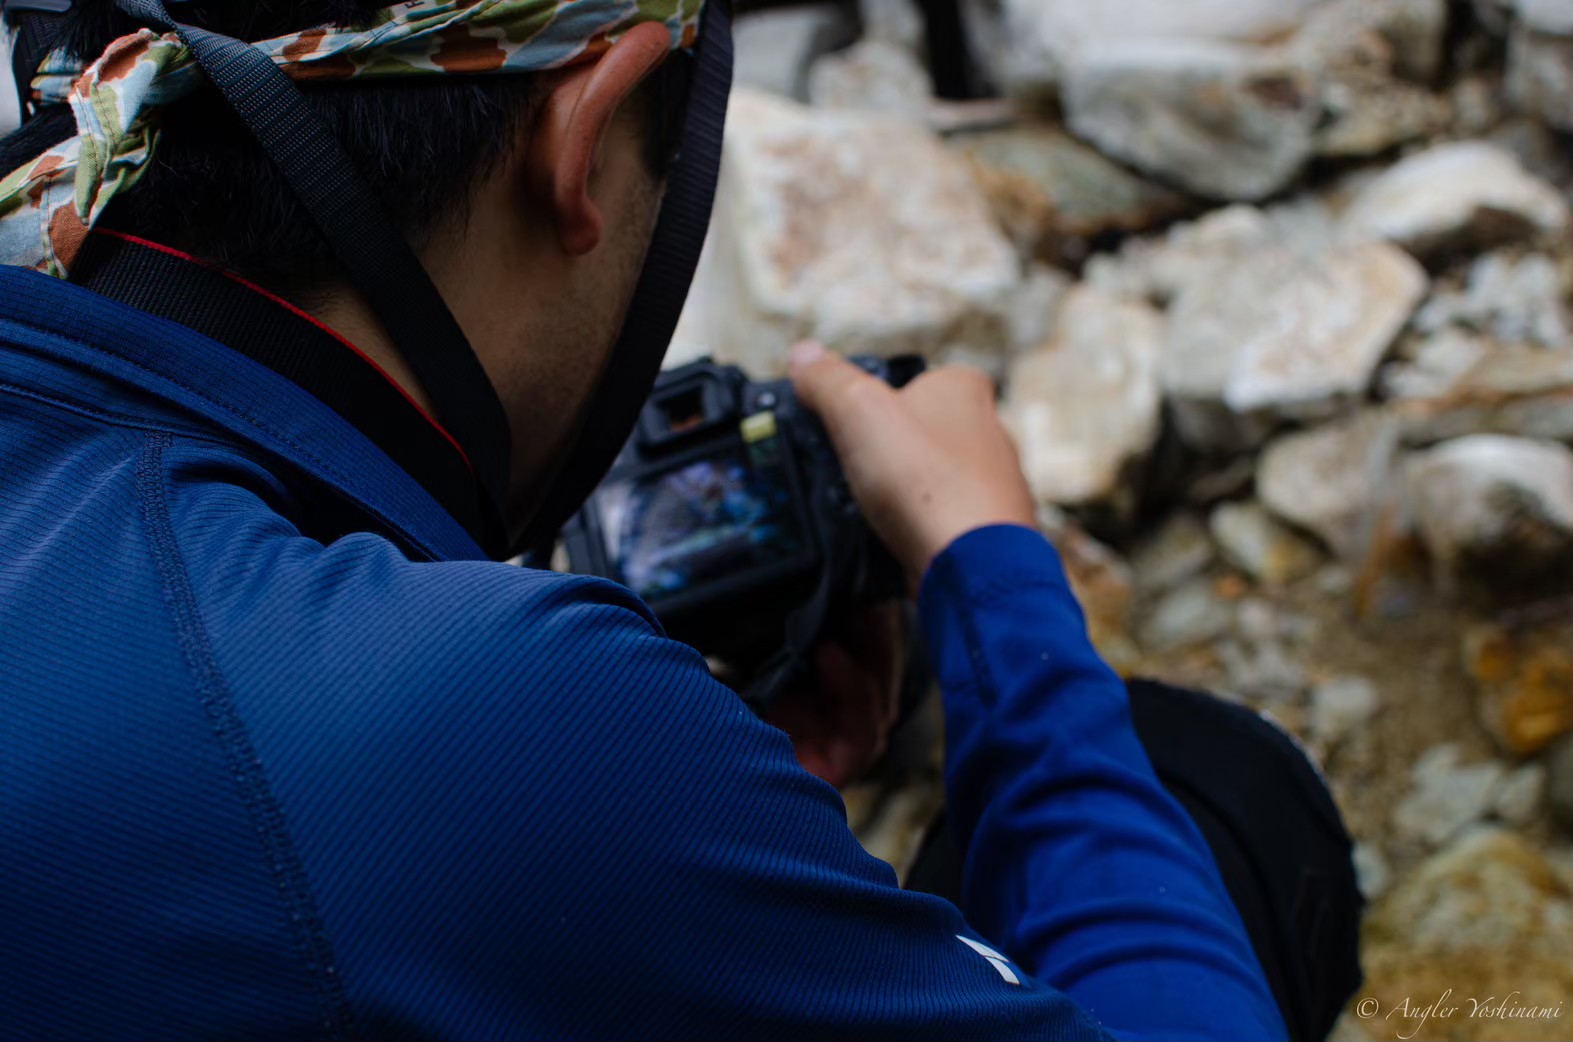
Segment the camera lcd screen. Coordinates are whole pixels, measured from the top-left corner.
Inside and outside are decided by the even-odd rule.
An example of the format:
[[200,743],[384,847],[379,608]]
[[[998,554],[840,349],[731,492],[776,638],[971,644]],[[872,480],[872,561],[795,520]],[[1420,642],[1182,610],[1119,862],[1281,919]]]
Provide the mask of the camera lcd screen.
[[805,540],[784,475],[777,467],[753,468],[741,451],[695,462],[638,482],[618,482],[604,487],[598,498],[608,553],[620,571],[624,583],[642,597],[652,599],[672,596],[705,583],[738,576],[754,569],[791,560],[805,549]]

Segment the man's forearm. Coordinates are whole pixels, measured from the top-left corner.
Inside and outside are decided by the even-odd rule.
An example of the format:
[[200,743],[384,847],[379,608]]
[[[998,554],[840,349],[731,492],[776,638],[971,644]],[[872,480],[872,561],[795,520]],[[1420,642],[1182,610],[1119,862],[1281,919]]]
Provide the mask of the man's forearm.
[[1161,787],[1133,731],[1123,683],[1093,650],[1056,553],[1042,536],[1023,527],[1001,526],[969,532],[936,559],[923,583],[921,604],[925,628],[945,697],[948,741],[947,785],[954,826],[967,853],[964,910],[971,923],[1042,980],[1067,992],[1121,1037],[1282,1037],[1286,1030],[1206,843],[1181,806]]

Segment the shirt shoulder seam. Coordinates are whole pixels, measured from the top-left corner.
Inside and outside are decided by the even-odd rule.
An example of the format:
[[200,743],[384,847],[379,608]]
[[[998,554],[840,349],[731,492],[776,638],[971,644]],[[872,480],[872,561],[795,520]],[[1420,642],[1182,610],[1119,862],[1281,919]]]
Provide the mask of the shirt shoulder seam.
[[206,718],[257,833],[268,872],[276,885],[286,913],[286,923],[316,989],[326,1035],[334,1040],[355,1036],[350,1008],[325,929],[300,860],[260,760],[232,700],[203,625],[190,579],[176,540],[163,479],[164,454],[173,439],[168,432],[149,433],[136,462],[136,484],[141,518],[179,646]]

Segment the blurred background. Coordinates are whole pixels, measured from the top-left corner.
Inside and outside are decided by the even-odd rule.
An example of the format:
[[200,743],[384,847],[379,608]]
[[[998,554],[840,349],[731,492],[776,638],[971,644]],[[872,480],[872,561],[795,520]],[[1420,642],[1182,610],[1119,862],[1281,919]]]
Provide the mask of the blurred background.
[[[1205,688],[1261,708],[1297,735],[1323,766],[1355,836],[1368,915],[1365,996],[1427,1004],[1444,993],[1564,1007],[1557,1020],[1432,1019],[1421,1038],[1567,1038],[1573,1015],[1573,340],[1569,306],[1573,167],[1573,0],[963,0],[868,0],[745,8],[718,220],[670,361],[710,354],[772,376],[795,338],[816,337],[847,353],[921,352],[934,362],[966,361],[994,372],[1048,531],[1068,558],[1100,647],[1120,671]],[[904,871],[942,795],[933,708],[907,727],[877,777],[845,793],[854,825],[870,849]],[[1348,1014],[1337,1038],[1387,1038],[1414,1026]]]

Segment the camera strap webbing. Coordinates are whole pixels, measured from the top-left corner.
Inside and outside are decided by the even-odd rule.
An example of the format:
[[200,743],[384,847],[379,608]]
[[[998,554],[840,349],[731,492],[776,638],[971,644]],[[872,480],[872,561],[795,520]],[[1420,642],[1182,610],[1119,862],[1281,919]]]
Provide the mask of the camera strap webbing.
[[828,534],[825,559],[815,591],[809,599],[786,618],[784,645],[759,670],[755,678],[742,693],[742,697],[756,713],[765,711],[796,680],[808,669],[810,653],[824,638],[840,588],[853,570],[852,557],[861,535],[855,526],[841,526]]
[[286,74],[248,43],[174,20],[162,0],[116,0],[117,6],[133,17],[172,29],[278,168],[331,246],[352,284],[365,298],[432,401],[439,419],[465,452],[479,487],[485,549],[500,554],[507,543],[502,513],[509,476],[510,425],[498,397],[466,337],[416,255],[325,123]]

